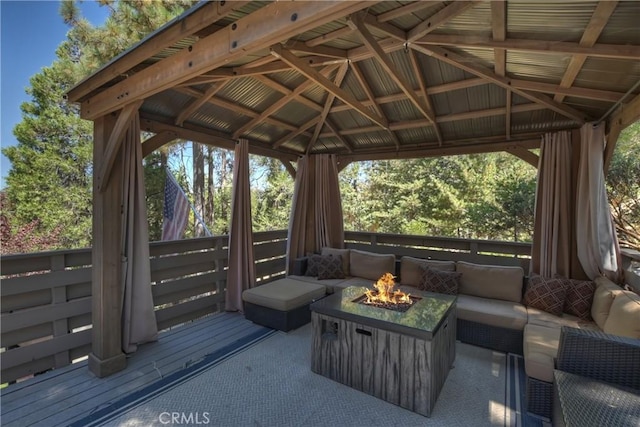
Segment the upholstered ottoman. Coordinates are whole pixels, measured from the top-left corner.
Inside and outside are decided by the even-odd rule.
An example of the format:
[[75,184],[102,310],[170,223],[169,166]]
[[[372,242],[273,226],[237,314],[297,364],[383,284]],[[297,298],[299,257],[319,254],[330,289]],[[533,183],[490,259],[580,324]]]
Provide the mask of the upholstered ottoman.
[[326,296],[326,287],[319,284],[310,283],[287,278],[283,278],[251,289],[245,290],[242,295],[244,305],[245,317],[254,323],[284,331],[289,331],[310,322],[311,316],[309,309],[309,303]]

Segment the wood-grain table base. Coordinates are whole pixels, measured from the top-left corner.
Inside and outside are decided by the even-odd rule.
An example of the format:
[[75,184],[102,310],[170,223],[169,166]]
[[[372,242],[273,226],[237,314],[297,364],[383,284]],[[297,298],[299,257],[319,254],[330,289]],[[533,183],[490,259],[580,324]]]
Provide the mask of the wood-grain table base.
[[380,329],[334,317],[312,312],[312,349],[311,368],[313,372],[422,415],[429,417],[455,358],[456,320],[455,309],[451,311],[431,341]]

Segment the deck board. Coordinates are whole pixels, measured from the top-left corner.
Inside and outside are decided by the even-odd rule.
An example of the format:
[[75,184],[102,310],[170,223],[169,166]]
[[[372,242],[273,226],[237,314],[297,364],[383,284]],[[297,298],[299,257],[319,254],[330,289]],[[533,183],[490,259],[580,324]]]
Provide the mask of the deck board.
[[137,352],[127,359],[127,369],[102,379],[95,378],[88,370],[86,361],[49,372],[4,389],[2,393],[2,426],[42,425],[47,426],[68,424],[160,379],[160,372],[163,377],[188,366],[252,331],[262,328],[246,320],[240,313],[219,313],[161,333],[158,341],[140,346]]

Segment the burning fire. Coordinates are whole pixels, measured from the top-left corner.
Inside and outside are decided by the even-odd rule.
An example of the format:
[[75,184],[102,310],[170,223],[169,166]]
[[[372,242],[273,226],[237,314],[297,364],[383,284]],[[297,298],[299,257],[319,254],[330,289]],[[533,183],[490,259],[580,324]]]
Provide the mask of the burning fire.
[[366,290],[365,295],[367,299],[364,303],[367,304],[381,305],[392,304],[412,304],[413,302],[408,293],[405,293],[399,290],[393,290],[395,285],[394,276],[390,273],[386,273],[373,285],[377,291],[371,290]]

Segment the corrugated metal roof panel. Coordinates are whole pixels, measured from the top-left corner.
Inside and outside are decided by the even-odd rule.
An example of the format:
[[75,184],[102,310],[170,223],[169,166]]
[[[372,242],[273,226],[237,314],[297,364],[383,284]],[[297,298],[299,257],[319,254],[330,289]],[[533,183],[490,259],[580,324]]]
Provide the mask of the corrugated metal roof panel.
[[559,84],[571,59],[569,55],[540,54],[529,52],[510,51],[507,56],[507,69],[510,76],[515,78],[554,83]]
[[598,58],[588,58],[584,64],[573,85],[580,87],[595,88],[620,92],[625,92],[637,82],[640,80],[640,61],[621,60]]
[[525,112],[512,114],[511,119],[511,128],[513,134],[521,133],[542,132],[547,132],[559,129],[573,126],[577,126],[577,123],[557,113],[550,110],[537,110],[535,111]]
[[359,63],[360,69],[364,77],[369,83],[370,88],[376,97],[379,97],[387,94],[400,92],[400,89],[389,75],[375,59],[368,59]]
[[418,54],[417,56],[427,87],[453,82],[454,82],[476,77],[458,68],[453,66],[439,61],[429,56]]
[[[438,4],[431,4],[417,11],[410,14],[407,14],[389,21],[390,24],[406,31],[410,30],[442,9],[446,7],[446,3],[444,2]],[[402,2],[406,4],[411,2]],[[392,3],[390,2],[382,2],[385,3]]]
[[453,18],[439,27],[433,32],[440,34],[462,34],[472,32],[477,35],[488,36],[492,36],[491,17],[491,2],[481,2],[474,5],[474,6]]
[[548,1],[530,2],[523,2],[509,1],[507,9],[507,33],[509,37],[527,39],[554,40],[560,40],[568,42],[578,42],[581,38],[584,31],[595,9],[597,2],[589,1],[561,2]]
[[636,45],[640,44],[640,32],[639,28],[640,18],[640,1],[619,1],[606,26],[598,38],[598,43],[613,44],[632,44]]
[[220,91],[215,96],[226,99],[237,104],[258,112],[262,111],[282,97],[283,95],[267,86],[257,80],[250,78],[241,78],[233,80],[229,83]]
[[424,117],[410,101],[406,100],[402,100],[396,102],[383,104],[380,106],[386,118],[391,122],[396,122],[421,119]]
[[396,135],[401,142],[402,146],[418,145],[427,143],[432,142],[437,142],[437,139],[435,135],[431,126],[425,127],[406,129],[395,131]]
[[356,148],[363,148],[370,149],[378,147],[393,146],[393,142],[390,137],[389,133],[382,131],[375,132],[370,132],[365,134],[361,134],[351,135],[350,139],[355,149]]
[[297,101],[293,100],[281,108],[272,115],[272,117],[277,118],[285,122],[294,124],[299,126],[305,123],[314,117],[318,116],[319,112]]

